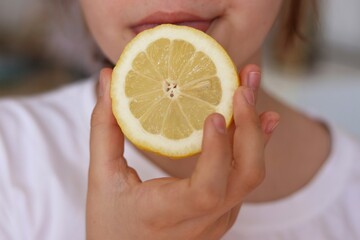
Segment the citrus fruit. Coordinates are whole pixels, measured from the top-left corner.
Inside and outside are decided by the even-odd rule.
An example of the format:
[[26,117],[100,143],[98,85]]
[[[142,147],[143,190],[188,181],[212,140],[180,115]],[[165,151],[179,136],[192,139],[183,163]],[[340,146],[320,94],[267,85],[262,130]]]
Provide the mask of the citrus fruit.
[[237,72],[233,63],[223,48],[210,36],[198,30],[188,27],[168,24],[164,24],[140,33],[125,47],[113,71],[111,86],[112,110],[117,121],[126,137],[138,148],[176,158],[188,156],[200,152],[201,148],[204,120],[213,112],[221,113],[225,118],[228,127],[232,118],[232,97],[239,83]]

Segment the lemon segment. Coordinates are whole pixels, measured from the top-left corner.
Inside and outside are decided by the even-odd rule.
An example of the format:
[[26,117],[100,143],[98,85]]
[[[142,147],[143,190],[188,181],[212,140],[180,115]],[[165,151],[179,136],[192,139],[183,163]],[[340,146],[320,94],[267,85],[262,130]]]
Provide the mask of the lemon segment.
[[223,114],[228,126],[232,118],[232,97],[239,83],[236,69],[230,58],[222,47],[213,39],[205,33],[189,27],[164,24],[138,34],[125,48],[113,71],[111,87],[112,109],[116,119],[126,137],[138,147],[147,150],[171,157],[183,157],[198,153],[201,149],[203,127],[206,117],[215,112]]

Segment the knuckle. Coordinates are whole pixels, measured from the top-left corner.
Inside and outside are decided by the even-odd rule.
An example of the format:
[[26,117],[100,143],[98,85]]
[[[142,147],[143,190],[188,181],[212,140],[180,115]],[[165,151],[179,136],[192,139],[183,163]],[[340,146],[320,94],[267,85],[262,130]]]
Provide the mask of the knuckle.
[[102,177],[95,173],[91,173],[89,174],[88,183],[88,190],[96,191],[100,190],[104,186],[104,182]]
[[251,191],[261,184],[265,178],[266,174],[265,168],[263,167],[259,167],[251,169],[250,169],[243,173],[243,177],[245,186],[246,187],[246,191],[249,192]]
[[93,171],[89,174],[88,185],[88,192],[91,192],[99,195],[104,194],[106,194],[109,189],[109,187],[112,183],[108,178],[104,176],[102,172],[98,171]]
[[221,204],[222,198],[220,194],[218,192],[211,188],[205,188],[200,190],[199,190],[194,194],[193,195],[193,204],[194,208],[199,210],[202,211],[210,211],[215,209]]
[[231,210],[229,214],[230,214],[227,224],[229,229],[234,225],[237,219],[237,217],[239,213],[241,205],[238,205],[232,209]]
[[209,236],[205,239],[221,239],[222,237],[231,227],[229,223],[231,220],[231,216],[230,212],[227,212],[215,221],[207,230],[209,231]]
[[232,212],[227,212],[226,214],[221,217],[221,221],[222,231],[219,233],[224,233],[231,228],[232,224],[233,223],[231,223],[233,219],[231,213]]

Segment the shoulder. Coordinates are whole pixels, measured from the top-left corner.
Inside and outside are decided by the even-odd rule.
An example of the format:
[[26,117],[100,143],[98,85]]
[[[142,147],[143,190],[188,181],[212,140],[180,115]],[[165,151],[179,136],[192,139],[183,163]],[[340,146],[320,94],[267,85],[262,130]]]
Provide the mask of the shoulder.
[[[42,226],[49,226],[43,235],[51,237],[55,232],[59,239],[67,239],[72,231],[65,231],[75,227],[63,216],[65,210],[72,218],[81,219],[84,209],[77,207],[83,205],[84,198],[86,191],[86,180],[88,164],[88,130],[92,108],[95,103],[95,81],[88,79],[51,92],[29,97],[0,99],[0,212],[3,216],[0,221],[0,237],[9,238],[15,234],[21,239],[38,234]],[[22,231],[18,231],[18,226],[26,226]],[[48,225],[48,221],[52,222],[52,225]],[[33,228],[26,228],[33,224]]]
[[349,170],[346,177],[347,181],[347,186],[356,185],[359,190],[359,198],[360,196],[360,177],[359,179],[360,173],[360,138],[340,128],[332,127],[332,150],[330,158],[334,160],[334,172],[339,170],[335,170],[340,166],[344,165],[348,165]]
[[350,134],[333,124],[329,123],[327,125],[331,134],[331,151],[326,162],[311,182],[294,194],[283,199],[271,202],[255,204],[244,204],[232,231],[229,236],[235,235],[243,237],[246,239],[301,239],[360,239],[360,230],[357,226],[360,221],[360,204],[360,161],[360,142],[358,138]]
[[95,101],[93,80],[89,79],[77,83],[71,84],[50,92],[37,95],[24,97],[6,98],[0,99],[0,131],[2,131],[2,135],[10,129],[20,131],[28,131],[32,129],[29,127],[42,127],[52,123],[50,121],[54,120],[53,124],[65,119],[69,119],[69,114],[75,116],[74,111],[78,113],[79,107],[85,111],[92,107]]
[[[45,146],[48,148],[54,147],[62,139],[66,139],[76,132],[82,131],[86,132],[92,109],[95,103],[95,97],[94,82],[90,79],[66,86],[54,91],[34,96],[11,98],[4,98],[0,100],[0,151],[1,159],[16,159],[21,156],[35,156],[40,153],[41,146]],[[65,133],[69,135],[64,137]]]

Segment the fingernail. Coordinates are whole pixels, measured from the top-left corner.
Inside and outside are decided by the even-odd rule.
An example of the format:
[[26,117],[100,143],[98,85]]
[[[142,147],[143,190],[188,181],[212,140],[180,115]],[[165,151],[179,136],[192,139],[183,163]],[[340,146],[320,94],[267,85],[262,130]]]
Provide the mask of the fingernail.
[[272,133],[276,128],[278,126],[279,122],[279,120],[272,120],[271,122],[270,120],[266,127],[265,132],[268,134]]
[[213,115],[212,122],[215,128],[219,133],[224,134],[225,134],[226,130],[226,126],[224,118],[218,115],[214,116]]
[[247,77],[247,87],[248,87],[254,90],[258,89],[260,85],[261,73],[259,72],[250,72]]
[[255,105],[255,98],[253,89],[249,88],[245,88],[245,90],[244,88],[242,92],[243,94],[243,95],[248,103],[248,104],[253,105]]

